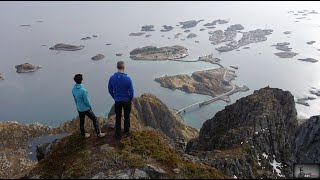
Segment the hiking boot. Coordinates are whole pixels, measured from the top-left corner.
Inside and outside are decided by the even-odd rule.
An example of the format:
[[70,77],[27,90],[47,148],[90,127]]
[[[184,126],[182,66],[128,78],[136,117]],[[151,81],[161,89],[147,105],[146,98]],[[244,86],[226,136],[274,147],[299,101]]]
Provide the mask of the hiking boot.
[[88,138],[90,137],[90,134],[89,133],[85,133],[85,136],[83,137]]
[[98,137],[103,137],[107,134],[103,133],[100,133],[99,132]]

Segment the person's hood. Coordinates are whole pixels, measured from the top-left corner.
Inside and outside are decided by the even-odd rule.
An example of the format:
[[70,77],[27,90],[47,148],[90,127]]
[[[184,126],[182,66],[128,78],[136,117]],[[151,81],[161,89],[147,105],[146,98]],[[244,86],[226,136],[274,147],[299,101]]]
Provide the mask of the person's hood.
[[83,88],[83,85],[81,84],[75,84],[74,88],[79,89]]

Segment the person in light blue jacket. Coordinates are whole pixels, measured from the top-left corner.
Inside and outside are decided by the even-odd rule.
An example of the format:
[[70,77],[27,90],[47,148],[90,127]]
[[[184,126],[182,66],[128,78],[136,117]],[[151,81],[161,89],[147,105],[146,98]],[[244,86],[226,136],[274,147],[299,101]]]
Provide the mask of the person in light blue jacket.
[[96,133],[98,137],[104,137],[105,133],[100,133],[100,128],[95,115],[92,110],[92,106],[89,98],[87,90],[84,87],[82,83],[83,78],[81,74],[77,74],[74,76],[74,80],[76,83],[72,90],[72,92],[79,116],[80,120],[80,131],[82,136],[87,138],[90,137],[90,133],[85,133],[84,124],[85,116],[87,116],[92,120]]

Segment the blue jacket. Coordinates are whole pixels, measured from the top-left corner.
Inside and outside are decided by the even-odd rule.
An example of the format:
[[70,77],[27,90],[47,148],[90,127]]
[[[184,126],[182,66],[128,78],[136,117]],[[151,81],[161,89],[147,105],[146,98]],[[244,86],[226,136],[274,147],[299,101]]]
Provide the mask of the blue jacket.
[[84,112],[89,110],[90,108],[91,110],[91,104],[90,100],[88,96],[88,92],[87,91],[82,84],[75,84],[72,90],[73,98],[74,96],[75,103],[79,112]]
[[110,94],[116,102],[117,101],[126,101],[124,102],[130,101],[132,100],[134,96],[134,92],[131,78],[126,74],[124,73],[118,72],[116,73],[110,77],[108,85],[108,89]]

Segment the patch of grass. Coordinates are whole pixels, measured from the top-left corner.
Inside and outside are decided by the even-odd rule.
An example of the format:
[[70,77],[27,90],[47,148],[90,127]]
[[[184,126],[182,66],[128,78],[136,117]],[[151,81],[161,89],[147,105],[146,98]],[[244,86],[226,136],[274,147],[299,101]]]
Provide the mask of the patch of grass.
[[[128,158],[132,158],[132,154],[136,154],[143,157],[148,156],[156,160],[165,167],[168,171],[166,176],[172,178],[192,178],[196,179],[217,178],[219,179],[228,178],[227,176],[223,175],[223,173],[214,168],[207,166],[190,162],[184,161],[180,155],[176,151],[169,147],[163,139],[161,135],[154,131],[144,130],[146,131],[133,132],[130,137],[123,140],[124,147],[121,151],[121,153],[128,154]],[[178,167],[182,170],[178,175],[171,172],[171,170]],[[143,161],[130,161],[133,162],[137,162],[138,164],[143,166]]]
[[124,144],[124,148],[122,149],[122,153],[131,153],[138,154],[144,157],[151,157],[162,163],[167,164],[171,166],[176,166],[179,159],[176,153],[167,145],[159,134],[153,131],[142,131],[138,132],[133,132],[129,138],[124,139],[123,144]]
[[44,171],[39,173],[42,174],[41,178],[59,178],[63,172],[67,171],[75,177],[79,177],[83,175],[86,171],[84,170],[86,169],[85,165],[89,165],[86,163],[88,160],[88,151],[86,150],[86,146],[85,139],[78,134],[73,134],[69,136],[62,139],[56,149],[54,149],[52,153],[47,157],[39,162],[37,169]]

